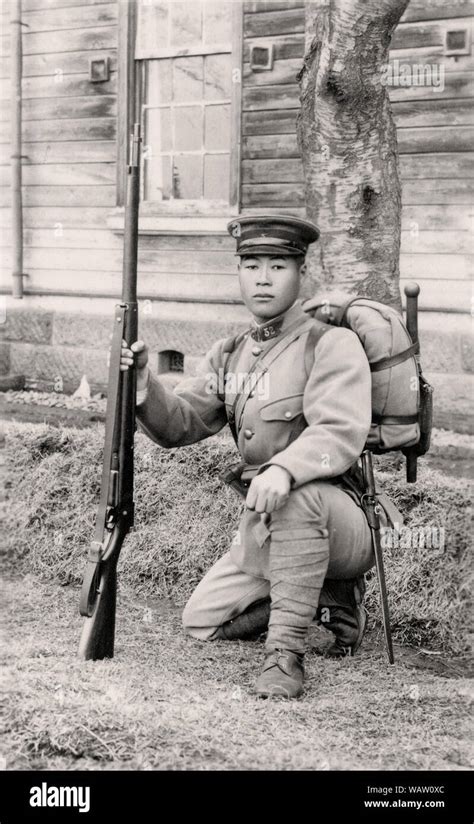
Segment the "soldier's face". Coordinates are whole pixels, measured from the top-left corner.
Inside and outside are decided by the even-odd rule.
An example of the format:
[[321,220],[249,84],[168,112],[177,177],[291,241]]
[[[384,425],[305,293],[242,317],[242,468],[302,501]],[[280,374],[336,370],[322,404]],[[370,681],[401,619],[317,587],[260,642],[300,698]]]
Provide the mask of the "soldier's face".
[[298,296],[300,288],[301,279],[306,267],[301,263],[301,259],[290,256],[277,256],[257,255],[253,257],[247,256],[242,257],[239,266],[239,278],[242,297],[247,307],[259,323],[278,316],[287,310],[294,302]]

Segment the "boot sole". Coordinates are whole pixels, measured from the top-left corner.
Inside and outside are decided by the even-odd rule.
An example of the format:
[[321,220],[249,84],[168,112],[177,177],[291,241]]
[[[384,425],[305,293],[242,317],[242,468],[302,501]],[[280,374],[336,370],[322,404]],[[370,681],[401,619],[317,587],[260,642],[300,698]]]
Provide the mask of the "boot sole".
[[281,698],[287,700],[296,699],[302,696],[304,691],[302,687],[295,692],[290,694],[290,692],[279,685],[275,685],[274,689],[270,686],[264,690],[259,690],[255,689],[255,693],[257,697],[264,699],[273,698]]

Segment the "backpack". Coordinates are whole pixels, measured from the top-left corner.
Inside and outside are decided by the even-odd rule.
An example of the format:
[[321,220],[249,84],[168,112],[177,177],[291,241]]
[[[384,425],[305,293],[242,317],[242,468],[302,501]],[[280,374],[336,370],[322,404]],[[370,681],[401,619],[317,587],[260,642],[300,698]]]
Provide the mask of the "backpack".
[[406,287],[407,300],[412,319],[412,338],[400,314],[391,307],[371,299],[359,296],[351,297],[341,292],[317,295],[304,303],[302,308],[312,317],[331,325],[348,327],[358,335],[368,358],[372,375],[372,423],[366,447],[378,454],[401,449],[408,459],[407,480],[416,480],[416,458],[429,450],[432,424],[432,388],[423,376],[419,358],[419,345],[416,320],[416,298],[420,288],[415,284]]

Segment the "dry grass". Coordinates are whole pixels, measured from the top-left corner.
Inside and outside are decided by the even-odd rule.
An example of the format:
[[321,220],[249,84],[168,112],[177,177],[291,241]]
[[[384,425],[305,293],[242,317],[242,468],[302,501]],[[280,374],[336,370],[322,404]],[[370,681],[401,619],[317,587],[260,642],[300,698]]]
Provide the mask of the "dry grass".
[[469,692],[467,679],[447,679],[404,665],[398,649],[396,667],[387,666],[382,650],[367,642],[362,655],[339,663],[307,655],[307,694],[299,702],[263,702],[250,693],[263,654],[260,643],[200,643],[181,634],[179,612],[155,602],[151,623],[144,620],[146,603],[122,588],[119,600],[116,657],[109,661],[81,663],[75,656],[81,623],[77,610],[77,592],[72,588],[60,588],[31,577],[9,581],[3,598],[9,643],[2,656],[4,692],[7,698],[2,751],[8,769],[110,769],[197,770],[275,769],[279,770],[378,769],[466,769],[471,764],[468,741],[460,732]]
[[[137,528],[130,536],[121,558],[116,651],[114,660],[83,663],[75,657],[81,626],[76,585],[80,579],[96,512],[104,428],[85,431],[51,429],[43,425],[8,425],[7,450],[11,468],[8,508],[11,526],[4,558],[10,575],[2,597],[8,649],[2,649],[3,687],[6,707],[2,753],[7,769],[105,769],[200,770],[467,769],[472,765],[468,739],[461,733],[470,691],[461,657],[442,663],[437,648],[459,652],[465,646],[467,538],[465,482],[422,471],[419,484],[408,489],[394,468],[379,475],[413,524],[443,523],[447,530],[444,552],[401,550],[386,553],[393,618],[398,639],[431,646],[430,655],[396,646],[396,665],[389,668],[378,640],[378,609],[371,580],[368,597],[373,629],[356,658],[335,662],[308,653],[306,691],[300,702],[259,701],[251,691],[263,654],[262,643],[201,643],[182,634],[179,607],[203,573],[228,545],[228,534],[239,514],[240,502],[217,478],[223,463],[235,455],[228,440],[219,439],[181,450],[160,450],[143,437],[137,437]],[[435,673],[419,668],[421,662],[440,662]]]
[[[136,528],[127,539],[120,561],[121,581],[139,595],[167,597],[182,604],[207,569],[228,548],[229,534],[237,521],[241,505],[235,494],[222,484],[218,476],[224,465],[235,458],[235,449],[227,438],[217,438],[183,449],[163,450],[138,434],[136,450]],[[42,425],[8,424],[7,429],[7,452],[10,460],[12,481],[9,506],[10,529],[5,554],[5,565],[63,585],[80,583],[87,548],[92,534],[98,498],[103,440],[103,426],[88,430],[57,429]],[[406,486],[403,472],[392,460],[389,472],[385,460],[379,477],[383,486],[399,504],[409,526],[444,526],[446,543],[441,550],[427,548],[386,550],[386,565],[395,638],[399,641],[457,653],[467,649],[466,628],[468,621],[468,499],[465,479],[450,478],[421,466],[417,485]],[[367,603],[372,622],[378,625],[379,611],[374,577],[369,583]]]

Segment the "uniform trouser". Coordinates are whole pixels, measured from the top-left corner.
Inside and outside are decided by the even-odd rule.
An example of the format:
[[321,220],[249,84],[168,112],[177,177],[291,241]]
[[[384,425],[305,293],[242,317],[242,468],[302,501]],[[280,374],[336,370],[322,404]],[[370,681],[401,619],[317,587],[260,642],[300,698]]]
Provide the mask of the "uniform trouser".
[[302,652],[305,647],[307,632],[318,606],[320,592],[326,577],[333,579],[352,579],[362,574],[373,566],[374,560],[370,533],[365,514],[349,495],[336,486],[325,482],[313,481],[291,491],[287,502],[270,516],[268,527],[270,534],[269,561],[263,577],[256,577],[238,566],[229,552],[214,564],[194,591],[183,612],[183,626],[189,634],[202,640],[211,640],[218,627],[240,614],[254,602],[271,595],[271,611],[266,645],[267,649],[282,648]]

